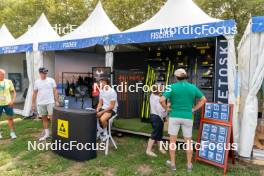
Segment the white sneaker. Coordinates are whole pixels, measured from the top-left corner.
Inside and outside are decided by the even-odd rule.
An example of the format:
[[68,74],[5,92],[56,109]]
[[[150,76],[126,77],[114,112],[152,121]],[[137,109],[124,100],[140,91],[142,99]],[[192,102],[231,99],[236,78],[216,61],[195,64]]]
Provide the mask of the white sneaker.
[[17,137],[15,133],[16,132],[10,132],[10,135],[11,139],[16,139]]
[[1,132],[0,133],[0,140],[3,138]]
[[107,129],[105,129],[107,128],[103,129],[103,131],[100,136],[100,140],[104,142],[106,141],[108,137],[107,133]]
[[40,138],[39,137],[39,141],[45,141],[48,137],[49,139],[49,135],[45,134],[44,135],[44,136]]

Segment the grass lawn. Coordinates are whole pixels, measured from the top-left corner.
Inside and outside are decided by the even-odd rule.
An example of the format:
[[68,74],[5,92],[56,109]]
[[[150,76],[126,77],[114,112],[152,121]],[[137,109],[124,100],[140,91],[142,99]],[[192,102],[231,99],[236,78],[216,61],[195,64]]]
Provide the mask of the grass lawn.
[[[0,122],[3,121],[7,120],[7,117],[4,112],[3,114],[0,118]],[[15,114],[13,118],[15,119],[20,118],[22,117],[20,116]]]
[[[19,175],[45,176],[53,175],[57,176],[78,175],[99,176],[103,175],[110,176],[130,176],[151,175],[156,176],[161,175],[163,176],[176,175],[180,176],[187,175],[185,165],[186,161],[184,151],[177,151],[177,172],[172,173],[164,164],[169,155],[159,154],[159,158],[151,158],[145,155],[145,150],[147,139],[142,137],[134,136],[124,136],[119,138],[115,138],[118,146],[118,151],[111,148],[108,157],[104,156],[103,152],[99,152],[97,158],[93,160],[85,162],[77,162],[65,159],[57,155],[50,151],[27,151],[27,141],[33,141],[37,139],[41,132],[41,125],[40,121],[27,120],[23,120],[16,123],[17,133],[18,137],[15,141],[11,141],[7,138],[0,141],[0,176],[21,176]],[[256,175],[260,175],[260,168],[258,167],[242,163],[237,163],[234,167],[230,164],[227,176],[228,175],[232,176],[237,175],[249,176]],[[200,162],[195,162],[193,173],[188,175],[202,176],[223,175],[223,170]],[[8,136],[9,133],[5,124],[2,129],[4,137]]]
[[[126,119],[119,118],[115,120],[113,126],[117,128],[133,131],[138,132],[151,133],[152,129],[151,125],[152,124],[148,123],[141,122],[141,120],[140,118],[136,118]],[[193,129],[193,140],[196,141],[197,141],[198,135],[198,129]],[[164,130],[164,136],[168,136],[168,134],[167,130]],[[179,133],[179,138],[183,138],[181,131]]]

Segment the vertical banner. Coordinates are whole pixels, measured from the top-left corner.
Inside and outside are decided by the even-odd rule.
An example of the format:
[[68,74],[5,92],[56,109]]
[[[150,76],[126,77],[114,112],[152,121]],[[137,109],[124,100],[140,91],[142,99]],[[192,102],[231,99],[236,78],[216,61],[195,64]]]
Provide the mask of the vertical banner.
[[228,72],[227,68],[228,56],[228,44],[227,40],[223,37],[217,37],[216,40],[215,62],[215,77],[214,96],[214,102],[228,103]]

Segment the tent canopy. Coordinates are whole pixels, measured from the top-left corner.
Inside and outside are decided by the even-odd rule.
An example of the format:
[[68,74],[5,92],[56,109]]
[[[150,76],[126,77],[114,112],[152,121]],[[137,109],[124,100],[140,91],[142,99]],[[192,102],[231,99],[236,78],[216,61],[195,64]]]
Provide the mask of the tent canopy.
[[155,42],[175,40],[195,39],[197,38],[212,37],[229,34],[235,34],[236,31],[235,26],[235,20],[223,20],[212,18],[204,12],[191,0],[168,0],[165,4],[160,10],[157,14],[147,21],[135,27],[125,31],[119,34],[115,34],[110,36],[110,43],[113,44],[140,43],[151,42]]
[[126,31],[127,32],[143,31],[148,30],[164,28],[169,27],[181,26],[185,26],[199,24],[210,23],[215,22],[219,22],[220,20],[213,18],[212,18],[205,13],[194,3],[190,0],[168,0],[167,2],[152,18],[145,22],[141,24]]
[[92,46],[99,45],[103,45],[105,40],[107,39],[107,35],[120,32],[119,30],[112,22],[105,12],[100,1],[99,1],[96,7],[88,18],[76,29],[72,32],[64,36],[60,39],[56,41],[55,39],[53,42],[44,42],[39,44],[39,50],[45,50],[43,51],[52,50],[60,50],[75,49],[86,48]]
[[15,40],[15,39],[11,33],[9,31],[5,24],[3,24],[0,30],[0,46],[4,46],[9,43],[12,42],[16,41]]
[[31,51],[36,50],[35,46],[33,49],[33,44],[38,44],[36,43],[47,41],[59,39],[59,36],[54,30],[48,21],[45,15],[43,14],[42,14],[35,24],[31,27],[28,30],[28,31],[14,41],[11,41],[7,43],[3,46],[1,44],[0,49],[0,54],[7,53],[17,53]]
[[56,33],[44,14],[42,14],[35,24],[31,27],[28,30],[28,31],[18,38],[17,39],[15,43],[16,44],[20,44],[18,45],[29,43],[35,43],[49,41],[59,39],[59,35]]

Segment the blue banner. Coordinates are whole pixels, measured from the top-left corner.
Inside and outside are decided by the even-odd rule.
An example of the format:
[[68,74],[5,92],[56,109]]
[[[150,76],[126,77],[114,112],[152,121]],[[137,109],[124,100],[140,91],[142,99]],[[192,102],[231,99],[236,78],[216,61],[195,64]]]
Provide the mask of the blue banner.
[[29,52],[33,51],[33,44],[24,44],[26,45],[22,45],[6,46],[0,47],[0,54],[9,54],[16,53]]
[[216,42],[215,69],[215,75],[214,94],[214,102],[228,103],[228,70],[227,66],[228,58],[228,45],[227,40],[223,37],[217,37]]
[[252,32],[255,32],[253,33],[258,32],[264,32],[264,16],[259,16],[255,17],[252,17]]
[[124,44],[137,43],[158,42],[167,41],[192,39],[203,38],[213,37],[227,35],[235,35],[237,31],[236,30],[236,24],[234,20],[224,20],[218,22],[202,24],[185,26],[179,26],[172,28],[164,28],[152,30],[141,31],[135,32],[131,32],[115,34],[109,36],[109,43],[112,44]]
[[77,49],[86,48],[97,45],[104,45],[108,39],[108,37],[92,37],[94,38],[90,38],[71,40],[66,40],[49,42],[45,42],[39,43],[38,48],[39,51],[49,51],[64,50]]

